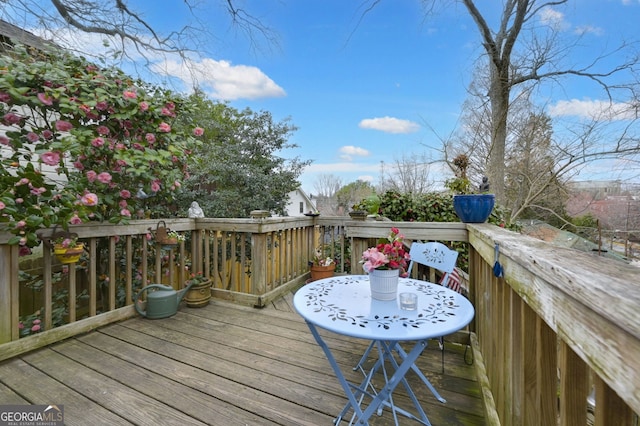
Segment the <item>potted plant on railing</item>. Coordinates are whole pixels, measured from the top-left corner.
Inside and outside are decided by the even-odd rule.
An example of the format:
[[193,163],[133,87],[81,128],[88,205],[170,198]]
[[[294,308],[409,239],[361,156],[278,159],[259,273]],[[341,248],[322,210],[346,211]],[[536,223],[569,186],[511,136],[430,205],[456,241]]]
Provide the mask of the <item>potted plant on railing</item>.
[[469,223],[484,223],[488,219],[495,204],[495,198],[494,194],[485,193],[489,191],[489,186],[486,176],[483,180],[479,193],[475,193],[472,189],[471,183],[467,175],[467,170],[469,163],[468,157],[464,154],[460,154],[454,158],[453,163],[455,167],[455,177],[446,181],[445,186],[454,193],[453,200],[453,206],[456,213],[462,222]]
[[309,262],[311,278],[311,281],[332,277],[334,273],[336,266],[334,259],[329,256],[325,256],[323,252],[323,248],[317,248],[314,255],[313,259]]
[[60,237],[54,240],[54,253],[60,262],[64,264],[75,263],[79,261],[84,249],[84,244],[78,241],[77,237],[63,236],[65,237]]

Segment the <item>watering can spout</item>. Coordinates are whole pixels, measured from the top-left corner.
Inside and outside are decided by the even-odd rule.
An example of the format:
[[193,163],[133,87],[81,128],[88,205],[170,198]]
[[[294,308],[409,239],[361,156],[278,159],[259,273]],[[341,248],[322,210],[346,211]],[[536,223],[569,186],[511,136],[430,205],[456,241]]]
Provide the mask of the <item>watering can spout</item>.
[[177,298],[177,302],[180,303],[186,294],[195,283],[192,281],[183,289],[178,291]]

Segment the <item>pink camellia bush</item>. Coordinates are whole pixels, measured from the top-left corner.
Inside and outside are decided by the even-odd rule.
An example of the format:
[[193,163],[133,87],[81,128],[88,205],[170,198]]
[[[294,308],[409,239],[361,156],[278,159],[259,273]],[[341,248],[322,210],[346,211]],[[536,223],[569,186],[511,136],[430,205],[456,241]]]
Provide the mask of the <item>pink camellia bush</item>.
[[102,69],[84,60],[58,51],[50,55],[34,52],[17,45],[12,52],[0,55],[0,142],[3,146],[0,175],[0,228],[15,235],[8,243],[20,245],[22,254],[40,243],[36,231],[56,225],[66,228],[70,224],[107,220],[112,223],[125,223],[144,206],[144,198],[153,197],[154,206],[169,203],[186,176],[187,160],[199,142],[197,138],[204,131],[195,125],[185,127],[194,108],[187,98],[134,79],[114,68]]

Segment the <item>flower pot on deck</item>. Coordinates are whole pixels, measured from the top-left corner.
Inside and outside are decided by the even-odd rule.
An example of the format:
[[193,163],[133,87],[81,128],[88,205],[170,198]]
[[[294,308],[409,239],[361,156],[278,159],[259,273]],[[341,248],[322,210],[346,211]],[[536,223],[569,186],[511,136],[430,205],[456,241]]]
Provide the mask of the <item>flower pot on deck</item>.
[[211,291],[211,287],[212,283],[209,279],[200,283],[194,284],[187,292],[184,299],[188,307],[195,308],[200,308],[208,305],[210,301],[212,296]]
[[310,268],[311,276],[311,280],[313,281],[326,278],[330,278],[334,275],[335,267],[337,266],[333,263],[325,266],[318,266],[312,265]]

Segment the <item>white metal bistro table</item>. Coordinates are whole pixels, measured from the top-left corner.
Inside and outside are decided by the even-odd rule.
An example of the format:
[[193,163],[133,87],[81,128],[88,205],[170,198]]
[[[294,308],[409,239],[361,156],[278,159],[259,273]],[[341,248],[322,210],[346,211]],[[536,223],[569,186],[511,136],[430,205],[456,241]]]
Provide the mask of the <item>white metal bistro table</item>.
[[[349,400],[334,422],[338,425],[351,408],[354,412],[350,424],[367,425],[370,417],[384,407],[390,407],[397,426],[399,413],[426,425],[431,424],[405,377],[410,368],[417,372],[428,387],[440,401],[445,402],[414,363],[426,346],[429,339],[449,334],[464,328],[474,317],[474,307],[464,296],[440,285],[413,279],[400,279],[397,293],[412,292],[418,295],[417,310],[401,310],[399,300],[381,301],[371,298],[368,275],[345,275],[314,281],[301,288],[294,296],[294,307],[305,320],[313,336],[324,352]],[[319,333],[317,327],[339,334],[373,341],[377,350],[378,358],[361,383],[357,384],[347,381],[330,349]],[[420,418],[394,405],[392,393],[401,382],[404,386]],[[384,373],[385,385],[377,391],[370,391],[372,377],[378,370]],[[406,353],[398,344],[405,341],[415,341],[413,348]],[[390,365],[392,374],[388,374],[385,362]],[[393,355],[393,351],[399,354],[398,360]],[[367,406],[363,406],[365,400],[370,401]]]

